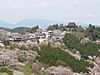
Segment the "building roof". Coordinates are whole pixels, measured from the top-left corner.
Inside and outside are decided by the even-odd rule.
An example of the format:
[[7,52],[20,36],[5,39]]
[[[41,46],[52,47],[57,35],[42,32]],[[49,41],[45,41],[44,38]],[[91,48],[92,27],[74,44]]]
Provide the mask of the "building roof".
[[76,27],[78,26],[74,23],[76,22],[69,22],[68,26],[66,27]]

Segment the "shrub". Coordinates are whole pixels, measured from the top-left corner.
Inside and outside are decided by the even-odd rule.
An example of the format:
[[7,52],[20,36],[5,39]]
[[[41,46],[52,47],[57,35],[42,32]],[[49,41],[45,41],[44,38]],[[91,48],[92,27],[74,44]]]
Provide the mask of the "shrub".
[[0,73],[6,73],[10,75],[13,75],[13,72],[8,69],[9,68],[4,67],[0,67]]
[[32,69],[31,65],[27,64],[26,64],[23,69],[24,72],[27,73],[32,73]]

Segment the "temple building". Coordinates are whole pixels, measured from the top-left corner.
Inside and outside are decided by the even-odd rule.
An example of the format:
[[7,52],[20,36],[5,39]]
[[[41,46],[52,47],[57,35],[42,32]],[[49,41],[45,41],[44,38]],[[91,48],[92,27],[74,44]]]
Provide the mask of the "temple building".
[[76,22],[69,22],[68,26],[67,24],[67,29],[68,31],[72,31],[76,30],[77,26],[78,27],[75,23]]

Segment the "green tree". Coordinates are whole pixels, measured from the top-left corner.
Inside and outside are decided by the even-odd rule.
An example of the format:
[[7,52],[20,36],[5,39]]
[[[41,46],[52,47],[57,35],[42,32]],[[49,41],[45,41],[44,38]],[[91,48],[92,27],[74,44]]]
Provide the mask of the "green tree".
[[95,26],[91,24],[90,24],[88,28],[87,29],[88,35],[91,40],[95,41],[98,37],[100,35],[100,31],[98,34],[98,31],[97,31]]
[[62,24],[60,24],[59,29],[63,31],[66,31],[66,26],[65,26]]
[[68,35],[67,33],[63,39],[64,42],[67,47],[72,50],[73,49],[75,49],[79,47],[80,46],[80,42],[79,37],[78,39],[75,35],[71,34],[68,33]]
[[76,35],[70,34],[67,33],[63,39],[63,40],[65,44],[69,49],[70,50],[74,49],[78,50],[81,54],[83,58],[90,56],[95,56],[93,55],[98,56],[100,56],[100,52],[99,54],[98,49],[100,49],[100,45],[95,43],[90,42],[83,44],[81,44],[79,39],[77,38],[79,37],[74,36]]
[[59,25],[57,24],[52,24],[54,25],[50,25],[47,29],[48,30],[52,30],[59,29]]
[[59,24],[54,24],[49,26],[48,26],[47,30],[53,30],[58,29],[64,31],[66,30],[66,28],[63,24],[57,25]]
[[78,26],[76,30],[79,32],[84,32],[85,31],[84,28],[82,28],[81,24],[79,27]]
[[53,48],[49,46],[41,46],[41,51],[39,53],[40,56],[37,58],[39,61],[44,63],[50,66],[60,66],[58,65],[66,66],[70,67],[74,72],[80,72],[78,73],[83,72],[87,72],[88,71],[86,67],[92,66],[85,61],[83,60],[77,60],[73,57],[64,51],[59,48]]
[[38,30],[36,29],[40,29],[39,28],[38,24],[37,26],[35,26],[31,28],[26,30],[26,32],[36,32]]
[[31,32],[36,32],[37,30],[38,29],[39,29],[38,25],[36,26],[34,26],[31,30]]

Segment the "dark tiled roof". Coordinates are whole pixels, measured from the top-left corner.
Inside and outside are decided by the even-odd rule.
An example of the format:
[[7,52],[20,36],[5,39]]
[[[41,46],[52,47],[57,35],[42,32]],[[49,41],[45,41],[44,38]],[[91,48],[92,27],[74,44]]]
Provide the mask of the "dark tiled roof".
[[76,27],[78,26],[74,23],[76,22],[69,22],[68,26],[66,27]]

